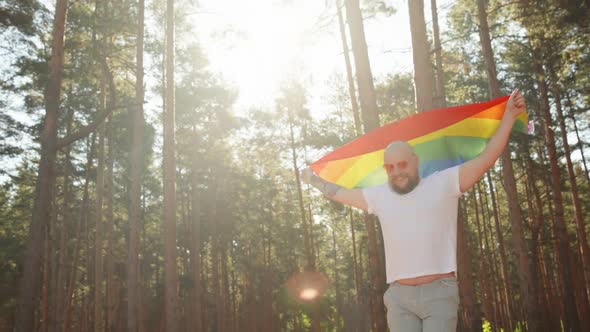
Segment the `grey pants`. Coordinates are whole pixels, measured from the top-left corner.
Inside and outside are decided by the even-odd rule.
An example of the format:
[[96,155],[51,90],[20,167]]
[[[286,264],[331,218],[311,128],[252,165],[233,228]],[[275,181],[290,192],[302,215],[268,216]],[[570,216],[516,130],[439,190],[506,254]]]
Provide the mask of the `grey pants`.
[[384,302],[387,309],[387,319],[390,332],[455,332],[457,324],[457,315],[459,301],[458,284],[456,278],[450,277],[436,280],[432,283],[416,286],[408,286],[397,283],[392,283],[384,295]]

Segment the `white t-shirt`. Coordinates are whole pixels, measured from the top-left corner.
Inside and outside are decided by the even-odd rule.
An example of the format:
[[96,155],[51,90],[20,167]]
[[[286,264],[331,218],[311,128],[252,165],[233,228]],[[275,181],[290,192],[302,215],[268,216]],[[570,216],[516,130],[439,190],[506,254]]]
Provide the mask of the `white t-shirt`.
[[392,190],[388,183],[378,186],[363,189],[363,193],[368,206],[368,212],[378,216],[381,226],[384,240],[387,282],[391,283],[397,280],[425,275],[446,273],[456,271],[457,223],[458,200],[461,195],[459,184],[459,165],[433,174],[421,180],[417,187],[409,193],[401,195]]

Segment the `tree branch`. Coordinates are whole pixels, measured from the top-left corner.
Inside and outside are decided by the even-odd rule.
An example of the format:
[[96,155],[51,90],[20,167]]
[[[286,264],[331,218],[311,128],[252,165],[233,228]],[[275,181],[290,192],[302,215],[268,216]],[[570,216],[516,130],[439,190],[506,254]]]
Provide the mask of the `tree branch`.
[[116,93],[116,89],[113,76],[105,57],[101,57],[100,60],[101,65],[109,86],[110,93],[109,105],[97,115],[92,123],[83,127],[76,132],[58,140],[55,148],[60,149],[81,139],[87,136],[103,123],[106,118],[117,108],[116,103],[117,96]]
[[98,126],[102,124],[108,115],[111,114],[114,109],[123,107],[120,105],[118,106],[105,108],[104,110],[97,114],[94,120],[91,124],[84,126],[74,133],[68,136],[58,140],[56,145],[56,149],[60,149],[66,146],[86,137],[91,133],[95,131]]

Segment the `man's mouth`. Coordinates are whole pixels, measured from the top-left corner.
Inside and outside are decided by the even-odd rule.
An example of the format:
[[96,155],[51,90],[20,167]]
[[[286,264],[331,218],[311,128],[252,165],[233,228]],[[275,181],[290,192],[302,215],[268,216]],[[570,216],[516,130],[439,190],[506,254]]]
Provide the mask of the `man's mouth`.
[[409,178],[406,176],[401,176],[394,178],[395,183],[396,182],[400,182],[404,180],[406,180]]

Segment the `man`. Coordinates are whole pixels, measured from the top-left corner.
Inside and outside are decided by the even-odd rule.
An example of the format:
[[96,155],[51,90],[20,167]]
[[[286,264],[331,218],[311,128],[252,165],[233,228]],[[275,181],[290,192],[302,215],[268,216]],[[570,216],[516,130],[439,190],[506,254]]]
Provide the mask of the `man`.
[[507,145],[511,130],[519,114],[526,110],[525,99],[516,88],[509,98],[504,115],[496,132],[480,155],[458,166],[441,171],[422,179],[419,174],[419,158],[407,142],[393,142],[384,150],[384,167],[388,177],[388,184],[363,189],[348,189],[321,179],[309,167],[302,171],[302,181],[311,184],[330,199],[362,209],[378,216],[383,233],[385,252],[387,281],[390,286],[384,295],[389,329],[393,332],[436,332],[456,330],[459,298],[456,276],[456,239],[458,198],[468,190],[492,167]]

